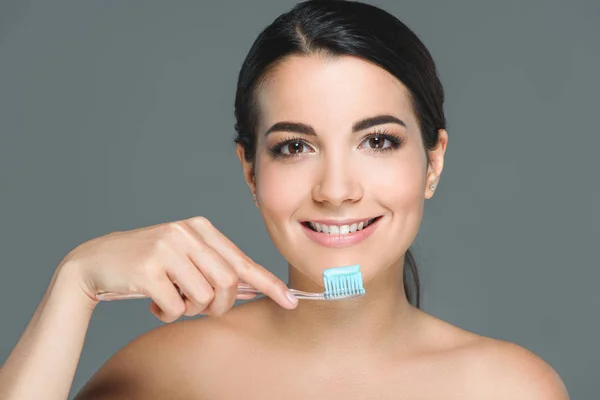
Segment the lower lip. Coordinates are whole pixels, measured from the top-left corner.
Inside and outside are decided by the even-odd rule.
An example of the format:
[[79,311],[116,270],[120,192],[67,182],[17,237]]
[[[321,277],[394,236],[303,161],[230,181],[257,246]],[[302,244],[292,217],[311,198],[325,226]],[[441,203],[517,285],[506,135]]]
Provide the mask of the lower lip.
[[346,234],[329,234],[315,231],[305,225],[306,224],[301,223],[302,228],[311,240],[320,245],[327,247],[344,247],[353,246],[363,241],[370,236],[378,225],[382,217],[379,217],[377,220],[361,230]]

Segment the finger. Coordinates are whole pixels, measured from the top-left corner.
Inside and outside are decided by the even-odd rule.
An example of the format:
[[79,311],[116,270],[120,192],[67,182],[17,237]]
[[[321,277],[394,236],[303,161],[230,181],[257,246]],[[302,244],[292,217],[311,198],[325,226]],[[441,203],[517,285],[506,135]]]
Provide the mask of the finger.
[[249,299],[254,298],[259,294],[249,291],[242,291],[238,289],[242,288],[249,288],[254,289],[251,285],[245,282],[240,278],[238,278],[237,292],[236,299]]
[[[222,315],[232,308],[235,302],[237,294],[237,283],[239,279],[233,268],[213,249],[204,242],[201,236],[189,225],[184,221],[180,221],[174,225],[183,237],[183,240],[178,240],[171,244],[177,250],[176,255],[186,254],[189,260],[188,265],[193,265],[200,275],[208,281],[212,289],[210,302],[204,314],[218,316]],[[183,280],[193,272],[189,270],[188,275],[174,269],[173,274],[181,274],[176,279]],[[190,287],[185,291],[193,291],[194,287]]]
[[[193,271],[191,273],[194,279],[190,279],[190,275],[181,278],[177,278],[173,275],[170,274],[172,281],[175,282],[178,287],[185,305],[185,310],[183,315],[188,316],[194,316],[200,314],[206,314],[209,306],[214,296],[214,291],[212,287],[208,282],[192,264]],[[191,260],[187,262],[191,264]]]
[[164,252],[164,258],[168,266],[167,273],[172,282],[176,284],[181,292],[184,296],[183,300],[185,305],[184,315],[188,316],[192,316],[204,313],[214,298],[214,291],[212,286],[187,255],[187,251],[183,245],[177,243],[172,246],[173,251]]
[[237,287],[239,279],[233,268],[214,250],[201,241],[198,245],[191,249],[189,255],[194,264],[199,268],[204,276],[210,283],[214,291],[214,297],[208,308],[209,315],[219,316],[224,314],[233,307],[237,296]]
[[208,307],[206,314],[217,316],[223,315],[232,308],[235,302],[237,294],[237,287],[239,279],[235,271],[220,254],[203,241],[202,237],[191,227],[186,225],[181,227],[184,235],[190,240],[177,242],[181,246],[185,246],[181,243],[187,243],[187,248],[181,250],[181,253],[187,254],[191,262],[210,284],[214,291],[214,295]]
[[151,305],[151,311],[161,320],[168,323],[173,322],[181,316],[185,310],[185,304],[178,291],[165,274],[162,278],[154,279],[147,284],[147,295],[154,301]]
[[197,217],[186,221],[202,238],[206,244],[216,251],[220,255],[232,266],[238,277],[271,298],[280,305],[285,308],[291,309],[295,308],[297,304],[297,300],[289,291],[286,285],[278,278],[264,267],[259,265],[253,261],[222,233],[218,230],[205,218]]
[[237,294],[236,299],[239,300],[253,299],[254,298],[258,295],[253,293],[248,293],[246,294]]

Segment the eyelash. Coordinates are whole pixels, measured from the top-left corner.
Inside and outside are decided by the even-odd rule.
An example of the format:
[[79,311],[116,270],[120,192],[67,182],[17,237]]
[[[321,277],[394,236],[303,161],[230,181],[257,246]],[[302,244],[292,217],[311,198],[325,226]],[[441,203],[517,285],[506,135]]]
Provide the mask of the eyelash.
[[[373,148],[368,150],[380,153],[398,149],[404,144],[404,139],[383,129],[384,130],[378,130],[365,136],[362,143],[373,138],[377,138],[390,141],[390,147],[380,148]],[[280,152],[285,146],[294,143],[302,143],[304,146],[311,147],[305,140],[297,138],[283,138],[268,149],[272,157],[277,158],[287,159],[299,156],[304,153],[290,154],[284,154]]]

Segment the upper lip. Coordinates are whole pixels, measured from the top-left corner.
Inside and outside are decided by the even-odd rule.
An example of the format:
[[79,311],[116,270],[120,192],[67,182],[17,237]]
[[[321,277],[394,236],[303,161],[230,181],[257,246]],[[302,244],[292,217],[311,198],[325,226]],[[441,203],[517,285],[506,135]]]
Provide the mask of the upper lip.
[[351,225],[355,223],[366,222],[370,220],[380,216],[362,218],[346,219],[315,219],[305,220],[301,222],[306,222],[317,223],[327,225]]

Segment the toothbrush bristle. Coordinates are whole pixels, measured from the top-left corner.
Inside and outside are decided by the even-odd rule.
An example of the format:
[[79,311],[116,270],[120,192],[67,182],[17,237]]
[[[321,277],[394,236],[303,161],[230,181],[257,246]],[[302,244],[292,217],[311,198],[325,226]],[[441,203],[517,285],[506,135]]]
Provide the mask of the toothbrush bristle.
[[362,275],[360,271],[360,264],[350,266],[330,268],[323,271],[323,275],[325,290],[325,298],[330,300],[339,299],[358,297],[365,294],[365,290],[363,286]]

